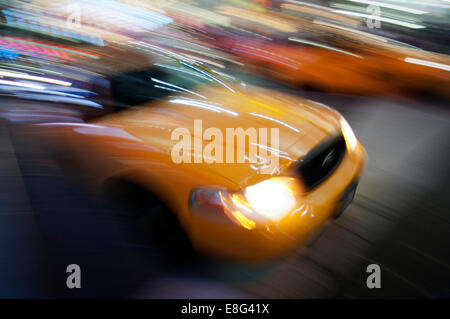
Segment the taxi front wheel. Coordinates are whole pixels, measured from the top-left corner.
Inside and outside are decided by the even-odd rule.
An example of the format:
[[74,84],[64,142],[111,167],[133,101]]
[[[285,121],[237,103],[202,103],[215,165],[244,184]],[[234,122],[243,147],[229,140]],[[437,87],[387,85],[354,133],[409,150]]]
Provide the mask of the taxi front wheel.
[[108,204],[116,213],[129,218],[133,228],[140,241],[160,251],[162,255],[169,257],[172,261],[183,262],[190,260],[196,255],[188,239],[177,218],[164,202],[143,187],[134,183],[121,180],[109,182],[105,188],[105,193]]

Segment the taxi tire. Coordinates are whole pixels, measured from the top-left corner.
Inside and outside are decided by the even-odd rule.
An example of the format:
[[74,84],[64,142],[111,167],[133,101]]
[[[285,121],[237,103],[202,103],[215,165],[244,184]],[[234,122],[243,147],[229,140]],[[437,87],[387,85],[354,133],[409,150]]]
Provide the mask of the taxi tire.
[[109,181],[105,189],[106,196],[109,204],[117,213],[128,216],[133,228],[136,232],[139,241],[151,246],[177,264],[189,262],[195,258],[195,253],[186,234],[175,215],[164,202],[145,188],[133,182],[122,180]]

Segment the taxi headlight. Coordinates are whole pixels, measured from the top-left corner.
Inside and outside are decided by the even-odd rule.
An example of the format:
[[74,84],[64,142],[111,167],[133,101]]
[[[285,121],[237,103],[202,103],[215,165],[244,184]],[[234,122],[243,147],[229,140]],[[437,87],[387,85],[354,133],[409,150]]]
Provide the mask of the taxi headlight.
[[279,220],[288,214],[296,207],[297,203],[292,184],[292,178],[283,178],[278,177],[266,180],[251,186],[246,187],[244,191],[244,196],[253,211],[271,220]]
[[341,118],[340,122],[341,130],[346,142],[348,149],[352,150],[356,148],[357,144],[357,139],[352,129],[348,123],[344,118]]
[[265,224],[268,220],[273,221],[278,221],[295,209],[297,205],[296,195],[300,193],[300,186],[297,180],[292,177],[274,177],[253,185],[246,187],[243,192],[231,192],[222,187],[216,186],[203,186],[195,187],[191,192],[189,200],[189,206],[192,213],[198,216],[222,223],[227,223],[232,222],[242,227],[250,230]]

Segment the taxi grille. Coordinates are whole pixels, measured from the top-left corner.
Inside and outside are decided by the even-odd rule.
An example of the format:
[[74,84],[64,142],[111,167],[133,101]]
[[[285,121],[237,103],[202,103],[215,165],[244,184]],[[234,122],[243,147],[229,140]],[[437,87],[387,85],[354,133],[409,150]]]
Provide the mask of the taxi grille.
[[307,189],[310,190],[316,187],[329,177],[337,168],[345,155],[346,145],[345,139],[341,134],[331,139],[328,139],[314,148],[301,159],[298,166],[298,171]]

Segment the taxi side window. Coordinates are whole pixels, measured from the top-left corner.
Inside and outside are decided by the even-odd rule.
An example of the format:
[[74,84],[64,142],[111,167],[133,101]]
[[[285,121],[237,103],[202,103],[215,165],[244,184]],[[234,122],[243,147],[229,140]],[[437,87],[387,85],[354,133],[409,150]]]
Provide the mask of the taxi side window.
[[213,82],[213,80],[200,72],[191,69],[181,64],[177,65],[165,65],[161,64],[145,70],[134,71],[117,75],[110,79],[111,83],[111,90],[116,110],[126,109],[138,105],[165,98],[171,95],[182,94],[190,95],[194,98],[198,98],[200,95],[194,92],[196,86],[209,82]]
[[153,68],[152,69],[136,71],[115,76],[111,80],[111,89],[116,109],[124,109],[155,100],[167,95],[167,92],[165,92],[159,88],[154,86],[152,78],[166,78],[167,76],[162,69]]

